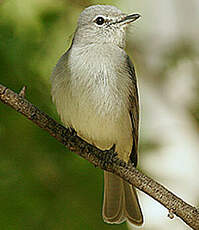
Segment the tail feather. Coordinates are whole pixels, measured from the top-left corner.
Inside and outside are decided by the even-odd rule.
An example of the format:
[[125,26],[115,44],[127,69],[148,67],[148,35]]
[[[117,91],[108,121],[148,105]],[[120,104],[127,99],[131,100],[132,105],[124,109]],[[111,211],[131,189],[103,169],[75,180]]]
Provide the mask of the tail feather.
[[103,213],[103,217],[105,222],[110,223],[114,223],[118,224],[123,222],[127,220],[134,224],[140,226],[143,222],[143,218],[139,204],[136,192],[134,188],[126,182],[124,181],[120,178],[108,172],[104,172],[104,194]]
[[123,208],[124,199],[123,194],[123,186],[122,181],[119,177],[115,177],[114,175],[110,173],[104,172],[104,196],[103,213],[103,217],[105,222],[110,223],[121,223],[125,221],[124,215],[123,212],[124,211]]
[[143,224],[143,217],[139,203],[137,194],[135,188],[129,184],[125,181],[123,181],[124,190],[125,198],[125,215],[128,220],[129,221],[134,224],[139,226]]

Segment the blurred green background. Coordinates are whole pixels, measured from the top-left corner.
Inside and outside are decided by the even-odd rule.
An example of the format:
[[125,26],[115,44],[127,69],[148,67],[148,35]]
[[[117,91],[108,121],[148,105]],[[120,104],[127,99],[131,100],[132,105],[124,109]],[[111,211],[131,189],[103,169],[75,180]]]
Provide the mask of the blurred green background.
[[[187,10],[187,6],[176,1],[172,8],[173,14],[177,15],[176,21],[168,22],[170,11],[162,11],[164,16],[167,20],[158,23],[157,19],[161,12],[157,4],[152,18],[148,1],[135,1],[132,6],[133,1],[51,0],[0,0],[0,83],[14,90],[19,92],[23,85],[27,86],[26,96],[28,100],[57,120],[59,120],[55,107],[51,101],[49,80],[52,70],[58,59],[70,45],[78,16],[85,7],[98,3],[114,4],[126,12],[141,12],[144,19],[139,21],[129,33],[128,52],[134,58],[139,76],[142,114],[142,120],[140,150],[141,154],[140,161],[143,170],[185,197],[191,202],[198,202],[199,187],[196,183],[185,188],[185,180],[189,182],[196,179],[193,175],[198,174],[198,153],[199,108],[198,97],[199,82],[198,51],[198,41],[197,32],[192,23],[191,30],[187,21],[181,27],[178,23],[183,17],[182,9]],[[68,152],[60,143],[22,116],[0,102],[0,230],[7,230],[61,230],[128,229],[126,224],[115,226],[103,223],[101,212],[103,189],[103,173],[100,169],[94,168],[91,164],[72,153]],[[161,225],[164,221],[158,221],[157,212],[154,216],[158,226],[151,225],[154,219],[147,217],[147,213],[152,213],[154,202],[147,212],[147,205],[143,204],[146,215],[146,225],[142,229],[164,229]],[[190,1],[188,11],[191,15],[196,6],[194,1]],[[157,158],[172,152],[175,153],[169,158]],[[179,168],[188,170],[177,172],[178,165],[184,165]],[[182,142],[189,143],[185,148]],[[160,171],[153,170],[157,166]],[[169,150],[168,146],[176,147]],[[171,169],[163,168],[169,165]],[[180,180],[182,185],[176,185]],[[179,159],[184,159],[182,164]],[[182,230],[184,225],[179,225]],[[186,153],[182,154],[182,148]],[[168,230],[166,214],[166,225]],[[172,137],[172,142],[168,138]],[[178,151],[180,155],[175,155]]]

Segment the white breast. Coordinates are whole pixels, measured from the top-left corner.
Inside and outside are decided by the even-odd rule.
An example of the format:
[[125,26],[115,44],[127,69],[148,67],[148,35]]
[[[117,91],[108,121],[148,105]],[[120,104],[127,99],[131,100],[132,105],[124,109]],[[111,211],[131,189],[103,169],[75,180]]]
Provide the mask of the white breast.
[[69,71],[67,71],[67,76],[60,76],[64,79],[55,97],[57,109],[61,116],[61,118],[65,125],[74,128],[82,138],[102,149],[109,149],[113,144],[122,143],[128,147],[128,152],[132,145],[132,136],[131,123],[128,110],[129,106],[128,98],[131,90],[131,81],[125,66],[126,55],[124,51],[117,47],[108,47],[106,44],[106,47],[89,47],[82,49],[77,47],[72,49],[69,53],[67,67]]

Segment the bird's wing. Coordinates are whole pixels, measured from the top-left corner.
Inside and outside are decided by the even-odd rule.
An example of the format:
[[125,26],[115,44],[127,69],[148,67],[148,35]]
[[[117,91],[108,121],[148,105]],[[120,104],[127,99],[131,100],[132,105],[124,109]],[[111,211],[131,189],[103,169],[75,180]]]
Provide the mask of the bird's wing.
[[133,144],[130,157],[131,162],[136,166],[137,164],[138,145],[139,129],[139,98],[138,94],[137,81],[134,66],[132,62],[129,57],[128,55],[127,57],[128,71],[131,77],[132,83],[132,90],[130,96],[129,94],[130,106],[129,111],[132,124],[132,128]]

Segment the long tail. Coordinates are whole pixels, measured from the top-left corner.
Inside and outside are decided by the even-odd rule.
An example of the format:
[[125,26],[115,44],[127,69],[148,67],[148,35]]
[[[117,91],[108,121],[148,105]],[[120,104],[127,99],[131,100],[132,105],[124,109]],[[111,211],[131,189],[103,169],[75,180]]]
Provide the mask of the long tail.
[[129,184],[120,178],[108,172],[104,172],[104,193],[103,214],[103,218],[105,222],[113,224],[113,223],[118,224],[123,222],[127,220],[131,222],[133,224],[139,226],[143,224],[143,218],[141,210],[136,192],[134,188]]

